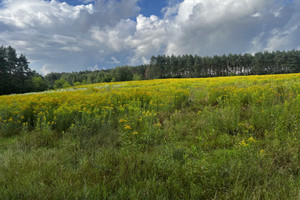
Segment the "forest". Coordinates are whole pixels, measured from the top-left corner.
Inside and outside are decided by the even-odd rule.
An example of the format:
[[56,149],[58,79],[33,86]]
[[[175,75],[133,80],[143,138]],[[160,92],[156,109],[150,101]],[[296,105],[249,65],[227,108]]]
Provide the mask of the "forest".
[[152,56],[149,64],[136,66],[118,66],[114,68],[105,70],[55,73],[55,72],[43,76],[34,71],[29,68],[29,63],[26,57],[22,54],[18,57],[15,50],[11,47],[6,47],[0,46],[0,95],[6,94],[19,93],[34,92],[80,85],[95,83],[138,80],[143,80],[167,78],[197,78],[242,75],[256,75],[275,74],[296,73],[300,72],[300,50],[281,51],[269,52],[260,52],[253,54],[246,53],[244,54],[230,54],[220,56],[216,55],[212,57],[208,56],[203,57],[196,55],[183,55],[173,56],[162,55]]

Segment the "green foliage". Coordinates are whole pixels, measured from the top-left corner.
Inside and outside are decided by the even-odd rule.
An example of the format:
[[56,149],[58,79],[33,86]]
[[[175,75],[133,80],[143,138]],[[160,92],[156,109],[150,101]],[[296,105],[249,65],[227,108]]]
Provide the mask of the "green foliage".
[[114,77],[113,77],[110,82],[116,82],[116,78]]
[[132,80],[137,81],[138,80],[142,80],[142,77],[140,75],[134,74]]
[[63,86],[66,81],[63,79],[58,79],[60,80],[56,80],[54,84],[54,89],[63,88]]
[[112,71],[113,77],[114,77],[116,81],[129,81],[133,79],[133,75],[129,67],[125,66],[123,67],[117,67]]
[[176,78],[183,77],[187,78],[198,77],[206,77],[243,75],[262,74],[294,73],[300,72],[299,64],[300,64],[300,50],[291,50],[293,51],[259,52],[254,55],[248,54],[240,55],[242,54],[233,54],[209,57],[202,57],[195,55],[170,56],[160,55],[151,57],[151,61],[146,70],[145,73],[146,78],[150,79],[157,78]]
[[23,93],[32,91],[36,91],[35,85],[36,84],[32,85],[32,79],[36,73],[31,71],[28,65],[29,63],[24,55],[17,56],[16,50],[9,46],[9,47],[0,46],[0,95],[6,94],[17,93]]
[[48,86],[46,82],[42,76],[35,76],[37,77],[33,77],[32,79],[34,91],[43,91],[49,88],[48,87]]
[[54,85],[54,89],[64,88],[72,86],[69,84],[69,82],[62,78],[60,78],[60,79],[55,81]]
[[65,88],[72,86],[66,81],[63,85],[62,87]]
[[78,81],[74,83],[73,86],[78,86],[82,84],[82,83]]

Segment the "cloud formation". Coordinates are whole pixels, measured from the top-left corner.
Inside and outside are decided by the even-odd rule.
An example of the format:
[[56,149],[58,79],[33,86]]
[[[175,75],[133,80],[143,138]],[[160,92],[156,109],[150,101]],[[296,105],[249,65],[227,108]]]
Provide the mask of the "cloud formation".
[[137,0],[98,0],[94,1],[88,0],[82,0],[83,4],[74,6],[54,0],[50,1],[38,0],[2,0],[0,7],[0,45],[10,45],[26,55],[31,63],[31,67],[45,74],[54,71],[75,71],[89,69],[100,66],[98,68],[129,64],[131,65],[147,63],[152,55],[163,54],[197,54],[202,56],[220,54],[252,52],[270,50],[300,49],[300,41],[298,36],[300,32],[300,1],[272,0],[185,0],[179,2],[175,0],[170,1],[168,7],[162,9],[165,17],[161,18],[153,15],[149,17],[143,16],[137,4]]

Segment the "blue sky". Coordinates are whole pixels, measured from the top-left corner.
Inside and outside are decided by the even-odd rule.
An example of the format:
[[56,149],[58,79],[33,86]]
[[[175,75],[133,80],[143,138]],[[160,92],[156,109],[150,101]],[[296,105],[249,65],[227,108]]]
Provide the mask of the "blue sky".
[[142,0],[137,4],[140,6],[141,10],[140,12],[145,16],[149,17],[151,15],[155,15],[161,17],[162,15],[162,11],[161,13],[162,8],[166,7],[167,6],[167,2],[164,0]]
[[[137,3],[137,4],[140,8],[140,13],[141,13],[145,16],[150,17],[151,15],[155,15],[161,17],[162,15],[162,14],[161,10],[168,5],[168,2],[165,0],[139,0]],[[87,2],[76,0],[67,0],[64,2],[66,2],[71,5],[77,5],[93,3],[92,1],[85,1]],[[62,2],[63,2],[63,0],[59,0]]]
[[148,64],[152,55],[164,54],[169,55],[196,54],[202,56],[209,56],[233,53],[254,53],[260,51],[268,51],[300,49],[300,1],[285,0],[154,0],[69,0],[65,2],[57,0],[0,0],[0,45],[15,47],[18,53],[23,53],[29,59],[31,68],[43,74],[54,72],[89,70],[108,68],[123,65],[131,65]]

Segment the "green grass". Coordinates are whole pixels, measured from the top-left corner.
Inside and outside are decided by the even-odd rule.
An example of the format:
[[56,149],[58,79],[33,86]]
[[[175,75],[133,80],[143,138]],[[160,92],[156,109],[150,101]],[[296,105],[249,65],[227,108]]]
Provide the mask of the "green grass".
[[[31,130],[24,129],[12,136],[4,133],[0,138],[0,199],[152,199],[279,199],[300,200],[300,101],[298,90],[293,89],[293,85],[287,82],[284,88],[285,94],[273,99],[264,98],[262,94],[272,96],[265,88],[254,93],[247,89],[252,84],[242,86],[246,89],[233,95],[222,87],[211,90],[193,90],[188,100],[174,101],[177,105],[172,109],[157,111],[157,121],[150,117],[143,125],[135,124],[140,129],[138,134],[126,134],[126,130],[122,131],[115,116],[109,116],[103,124],[103,118],[84,117],[72,124],[70,128],[63,132],[47,127],[37,127]],[[132,124],[137,123],[138,113],[133,106],[127,113],[127,120]],[[235,82],[227,84],[232,86]]]

